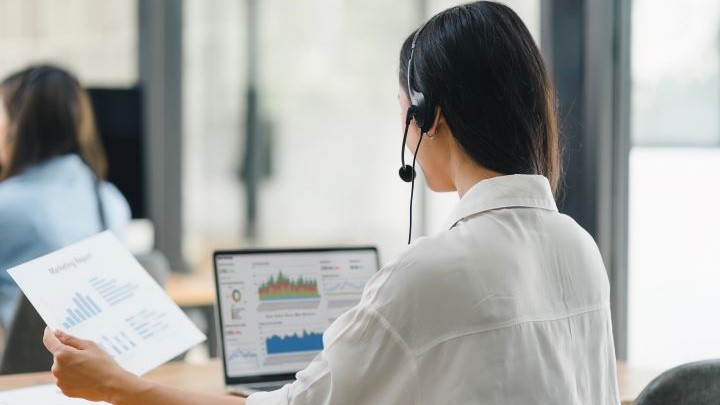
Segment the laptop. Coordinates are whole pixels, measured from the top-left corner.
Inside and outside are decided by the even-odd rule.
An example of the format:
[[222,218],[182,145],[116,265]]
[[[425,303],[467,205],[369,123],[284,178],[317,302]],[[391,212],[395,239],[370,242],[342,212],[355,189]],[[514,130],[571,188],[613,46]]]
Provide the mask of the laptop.
[[226,388],[229,392],[244,395],[259,391],[271,391],[293,381],[296,373],[306,367],[323,348],[322,334],[335,319],[358,303],[366,283],[379,269],[379,257],[375,247],[347,247],[343,248],[277,249],[218,251],[214,253],[214,264],[218,328]]

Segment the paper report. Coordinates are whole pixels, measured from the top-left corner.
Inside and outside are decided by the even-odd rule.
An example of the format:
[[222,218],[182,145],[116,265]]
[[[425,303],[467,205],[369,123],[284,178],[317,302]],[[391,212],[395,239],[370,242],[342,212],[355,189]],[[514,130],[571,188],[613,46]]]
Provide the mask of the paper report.
[[138,375],[143,374],[175,357],[206,338],[109,230],[93,237],[11,269],[9,273],[50,328],[59,329],[81,338],[94,341],[113,357],[123,368]]

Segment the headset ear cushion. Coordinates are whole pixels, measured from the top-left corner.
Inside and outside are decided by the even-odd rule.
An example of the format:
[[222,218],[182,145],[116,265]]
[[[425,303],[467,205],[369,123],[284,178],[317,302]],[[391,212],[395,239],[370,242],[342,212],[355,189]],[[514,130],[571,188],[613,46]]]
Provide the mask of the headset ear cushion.
[[422,92],[414,92],[412,99],[412,104],[415,106],[414,111],[414,118],[417,125],[421,130],[421,132],[425,132],[425,123],[426,119],[425,108],[425,98]]
[[414,117],[415,121],[423,134],[429,132],[433,125],[434,121],[434,112],[430,104],[422,92],[414,92],[413,97],[413,105],[416,107]]

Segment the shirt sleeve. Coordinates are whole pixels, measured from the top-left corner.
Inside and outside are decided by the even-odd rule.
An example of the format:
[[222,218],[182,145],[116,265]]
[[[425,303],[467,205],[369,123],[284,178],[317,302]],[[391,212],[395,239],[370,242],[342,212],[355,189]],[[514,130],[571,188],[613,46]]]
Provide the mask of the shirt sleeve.
[[297,374],[297,380],[277,391],[253,394],[248,399],[247,405],[289,405],[370,404],[413,404],[418,402],[418,380],[417,369],[414,357],[406,344],[382,315],[373,309],[366,307],[355,307],[340,317],[328,328],[323,337],[325,348],[306,369]]

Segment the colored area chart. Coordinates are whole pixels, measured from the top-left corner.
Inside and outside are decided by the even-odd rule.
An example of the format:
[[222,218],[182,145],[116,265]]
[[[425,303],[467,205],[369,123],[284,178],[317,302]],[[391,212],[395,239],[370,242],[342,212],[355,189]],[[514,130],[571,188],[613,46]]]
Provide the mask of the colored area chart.
[[281,336],[273,335],[267,338],[266,339],[266,347],[268,355],[300,352],[309,351],[319,351],[323,349],[322,334],[318,333],[303,331],[302,335],[295,334],[288,336]]
[[93,301],[91,297],[86,295],[84,296],[77,292],[72,299],[76,307],[67,308],[66,310],[67,316],[63,324],[64,329],[69,329],[96,315],[100,314],[102,311],[98,305]]
[[318,291],[317,281],[312,279],[304,279],[302,276],[294,280],[286,276],[281,271],[277,277],[272,276],[268,281],[261,284],[258,290],[261,301],[295,299],[320,298]]

